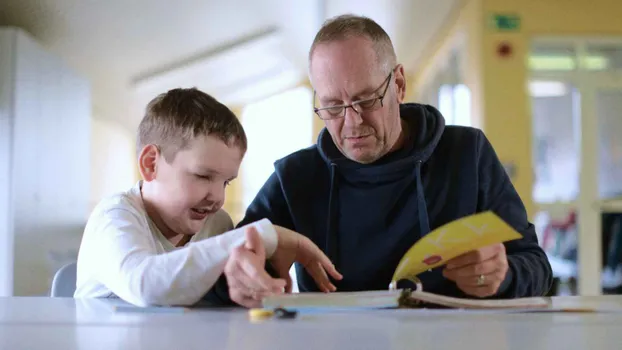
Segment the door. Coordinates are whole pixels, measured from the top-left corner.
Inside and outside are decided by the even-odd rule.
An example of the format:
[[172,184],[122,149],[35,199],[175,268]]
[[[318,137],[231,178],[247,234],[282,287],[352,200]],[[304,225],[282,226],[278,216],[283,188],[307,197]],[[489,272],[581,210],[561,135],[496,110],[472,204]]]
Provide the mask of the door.
[[549,256],[555,275],[561,279],[570,277],[578,279],[578,295],[600,295],[603,289],[622,285],[622,269],[620,269],[622,236],[622,117],[622,42],[598,39],[548,39],[540,41],[536,40],[529,59],[531,74],[529,85],[532,105],[534,186],[532,195],[539,211],[535,221],[540,235],[540,241]]

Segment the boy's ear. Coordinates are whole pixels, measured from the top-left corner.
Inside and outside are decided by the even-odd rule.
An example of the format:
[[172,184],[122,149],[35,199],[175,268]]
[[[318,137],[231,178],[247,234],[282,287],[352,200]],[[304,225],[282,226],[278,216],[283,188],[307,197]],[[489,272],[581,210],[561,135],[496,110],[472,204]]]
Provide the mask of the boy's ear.
[[157,170],[157,161],[160,156],[160,152],[157,146],[152,144],[144,146],[139,155],[138,161],[139,171],[144,181],[152,181],[155,179]]

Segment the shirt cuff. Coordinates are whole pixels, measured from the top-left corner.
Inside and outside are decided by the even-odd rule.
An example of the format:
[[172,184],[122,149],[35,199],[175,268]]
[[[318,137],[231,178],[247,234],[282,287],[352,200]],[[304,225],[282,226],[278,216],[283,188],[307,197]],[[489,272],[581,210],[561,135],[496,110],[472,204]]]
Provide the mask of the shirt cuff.
[[275,252],[277,247],[278,241],[278,235],[274,226],[269,219],[262,219],[251,224],[256,226],[256,228],[263,240],[266,253],[266,258],[270,258]]
[[259,234],[263,242],[266,256],[266,258],[270,258],[276,250],[278,242],[278,235],[273,224],[266,218],[247,224],[221,236],[222,241],[221,242],[222,246],[229,252],[234,248],[244,244],[246,240],[245,235],[245,229],[250,226],[254,226]]

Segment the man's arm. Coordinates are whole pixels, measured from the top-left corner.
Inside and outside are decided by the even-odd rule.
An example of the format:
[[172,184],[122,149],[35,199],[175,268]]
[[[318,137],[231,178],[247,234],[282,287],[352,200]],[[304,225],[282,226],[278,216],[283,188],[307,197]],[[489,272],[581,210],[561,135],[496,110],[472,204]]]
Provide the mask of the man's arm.
[[266,182],[248,208],[243,219],[238,225],[238,227],[246,225],[252,222],[266,218],[275,225],[278,225],[293,230],[295,230],[286,200],[282,190],[281,183],[275,171]]
[[[98,248],[89,252],[99,254],[97,258],[88,261],[98,261],[97,266],[82,266],[93,274],[93,278],[97,279],[121,299],[139,306],[158,305],[190,305],[196,303],[211,289],[222,274],[226,262],[232,250],[245,242],[244,230],[240,228],[203,240],[190,244],[183,248],[163,254],[157,254],[149,237],[150,232],[144,232],[136,214],[124,209],[112,209],[107,212],[99,228],[88,238]],[[278,237],[273,225],[267,219],[255,224],[264,242],[267,256],[272,255],[276,249]]]
[[522,239],[505,243],[509,268],[505,279],[498,290],[496,297],[511,298],[546,295],[552,284],[552,273],[548,258],[538,243],[534,226],[528,221],[526,209],[489,141],[484,134],[480,132],[478,146],[478,174],[479,178],[478,211],[492,210],[501,218],[523,235]]

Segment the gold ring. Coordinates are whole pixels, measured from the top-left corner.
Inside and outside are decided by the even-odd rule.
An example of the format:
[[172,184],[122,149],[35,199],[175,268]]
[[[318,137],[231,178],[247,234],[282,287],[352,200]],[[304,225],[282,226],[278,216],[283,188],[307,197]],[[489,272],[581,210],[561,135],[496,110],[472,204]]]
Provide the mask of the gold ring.
[[482,286],[485,282],[485,275],[482,274],[478,276],[477,283],[478,286]]

